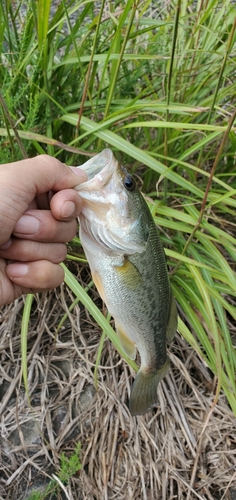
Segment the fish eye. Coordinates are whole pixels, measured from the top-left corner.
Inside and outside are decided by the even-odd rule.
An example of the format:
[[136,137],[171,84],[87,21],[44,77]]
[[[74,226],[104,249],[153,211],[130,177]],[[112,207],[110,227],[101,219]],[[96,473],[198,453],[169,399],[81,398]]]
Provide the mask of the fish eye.
[[127,174],[124,179],[123,183],[125,188],[129,191],[134,191],[136,186],[135,182],[133,178],[130,174]]

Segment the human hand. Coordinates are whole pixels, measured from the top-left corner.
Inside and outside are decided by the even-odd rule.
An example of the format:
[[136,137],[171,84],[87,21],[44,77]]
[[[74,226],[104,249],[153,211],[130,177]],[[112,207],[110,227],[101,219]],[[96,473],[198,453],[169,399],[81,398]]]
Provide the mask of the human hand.
[[86,174],[80,169],[68,167],[52,157],[45,155],[5,165],[0,165],[0,306],[10,303],[23,294],[32,293],[54,288],[61,284],[64,278],[64,272],[59,263],[66,258],[66,243],[75,236],[77,224],[76,218],[80,212],[82,203],[78,193],[72,188],[86,180]]

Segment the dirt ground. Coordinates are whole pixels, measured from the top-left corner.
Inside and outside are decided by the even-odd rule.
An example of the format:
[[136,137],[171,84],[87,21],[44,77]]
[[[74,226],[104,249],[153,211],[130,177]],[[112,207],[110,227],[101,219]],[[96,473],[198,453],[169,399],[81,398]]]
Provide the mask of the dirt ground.
[[[43,491],[53,474],[57,476],[60,465],[60,456],[63,451],[69,457],[80,440],[82,469],[74,475],[67,485],[60,487],[57,494],[46,498],[78,500],[170,500],[174,499],[235,500],[236,480],[236,420],[222,393],[214,406],[216,381],[202,361],[178,334],[170,347],[171,370],[158,389],[159,402],[156,408],[143,417],[132,418],[128,412],[127,403],[134,374],[111,345],[110,340],[106,339],[98,371],[98,391],[94,384],[94,370],[101,334],[100,329],[82,306],[77,305],[70,314],[68,308],[74,298],[64,284],[59,290],[37,296],[34,300],[28,338],[28,375],[31,407],[28,403],[21,377],[20,330],[22,310],[24,299],[18,299],[15,304],[4,308],[1,313],[0,336],[0,432],[0,500],[27,500],[32,492]],[[81,270],[72,264],[74,274],[79,272],[78,278],[85,286],[91,278],[86,267]],[[56,331],[60,318],[68,311],[68,318],[56,336]],[[98,305],[102,305],[96,291],[91,290],[91,295]]]

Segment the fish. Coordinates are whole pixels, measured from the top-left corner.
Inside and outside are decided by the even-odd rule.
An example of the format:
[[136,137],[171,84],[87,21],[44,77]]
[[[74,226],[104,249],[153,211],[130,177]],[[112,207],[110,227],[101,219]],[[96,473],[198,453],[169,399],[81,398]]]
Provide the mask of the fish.
[[88,180],[75,187],[82,199],[82,208],[79,218],[79,233],[81,242],[90,267],[93,280],[103,301],[115,322],[115,329],[124,350],[133,361],[136,357],[136,350],[139,351],[141,362],[131,390],[129,405],[129,409],[132,416],[142,415],[149,411],[157,402],[157,386],[168,371],[170,363],[167,353],[167,343],[173,340],[177,327],[177,310],[170,284],[165,254],[156,225],[146,202],[138,187],[134,178],[129,172],[115,157],[111,149],[105,149],[78,168],[87,172]]

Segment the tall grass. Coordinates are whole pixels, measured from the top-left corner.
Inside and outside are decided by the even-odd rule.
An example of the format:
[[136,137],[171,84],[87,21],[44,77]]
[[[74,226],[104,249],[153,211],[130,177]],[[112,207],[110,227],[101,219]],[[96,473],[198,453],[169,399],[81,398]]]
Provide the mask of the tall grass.
[[[236,243],[235,233],[236,179],[235,169],[236,131],[234,110],[236,90],[235,70],[236,12],[235,5],[228,0],[178,1],[169,3],[144,1],[101,2],[100,7],[92,1],[62,1],[56,9],[50,0],[41,0],[37,2],[18,2],[17,11],[11,1],[2,1],[0,7],[0,88],[8,112],[2,111],[0,127],[2,162],[22,158],[21,144],[28,155],[46,152],[70,164],[79,164],[85,161],[84,157],[109,146],[124,163],[141,176],[151,211],[160,230],[168,261],[174,293],[180,307],[179,331],[217,377],[216,398],[222,387],[232,409],[236,414],[236,386],[235,379],[236,355],[229,327],[236,318],[235,299],[236,288],[235,269]],[[98,321],[103,330],[120,347],[112,329],[66,268],[66,282],[80,300],[90,308],[90,312]],[[17,142],[15,128],[20,138]]]

